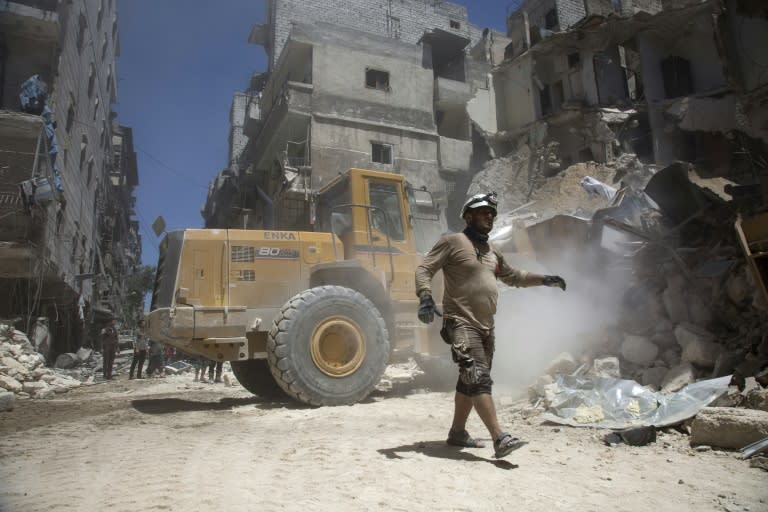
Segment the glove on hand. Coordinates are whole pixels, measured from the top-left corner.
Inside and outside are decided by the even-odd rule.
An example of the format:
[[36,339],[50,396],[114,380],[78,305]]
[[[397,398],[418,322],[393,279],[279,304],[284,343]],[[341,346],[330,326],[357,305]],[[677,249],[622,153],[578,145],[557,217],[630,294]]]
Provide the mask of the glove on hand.
[[420,299],[420,304],[418,310],[418,317],[421,322],[428,324],[434,321],[434,316],[436,307],[433,299],[430,294],[425,293]]
[[544,276],[542,283],[544,286],[555,287],[560,287],[564,292],[566,289],[566,282],[562,277],[558,276]]

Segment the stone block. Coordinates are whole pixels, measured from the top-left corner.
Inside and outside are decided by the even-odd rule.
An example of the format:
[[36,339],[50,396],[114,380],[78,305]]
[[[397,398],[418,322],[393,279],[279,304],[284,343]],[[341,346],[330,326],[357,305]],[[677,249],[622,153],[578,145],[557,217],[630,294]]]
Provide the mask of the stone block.
[[714,368],[719,357],[723,351],[723,347],[712,341],[700,339],[687,344],[683,350],[681,358],[684,362],[688,362],[702,368]]
[[695,374],[693,366],[689,363],[684,362],[670,369],[665,376],[661,384],[661,390],[664,392],[674,392],[679,390],[695,381]]
[[621,378],[621,366],[618,358],[614,357],[605,357],[607,358],[595,359],[591,370],[589,373],[594,376],[598,377],[617,378]]
[[660,389],[665,377],[669,371],[669,369],[665,367],[654,367],[645,369],[642,371],[641,384],[656,390]]
[[556,357],[548,366],[545,372],[547,375],[554,376],[558,374],[565,374],[569,375],[577,369],[579,365],[572,355],[566,352],[563,352]]
[[64,377],[59,376],[55,376],[48,384],[55,386],[64,387],[68,389],[76,388],[81,386],[81,382],[75,379]]
[[705,329],[687,322],[679,324],[675,327],[674,332],[675,337],[679,346],[684,349],[689,343],[702,340],[707,341],[714,341],[716,337]]
[[0,373],[0,388],[12,392],[18,392],[22,390],[22,384],[17,380],[9,376]]
[[659,348],[646,337],[641,336],[627,335],[624,340],[621,347],[621,355],[628,362],[642,366],[650,365],[656,358],[659,352]]
[[23,383],[22,387],[23,391],[30,395],[35,396],[39,393],[49,388],[48,384],[43,381],[29,381]]
[[680,351],[672,348],[665,350],[661,356],[661,358],[668,367],[673,367],[680,364],[681,360],[680,355]]
[[768,412],[768,389],[752,389],[747,393],[744,405],[749,408],[754,409],[760,410]]
[[673,330],[671,328],[667,331],[657,332],[652,335],[650,339],[651,342],[661,349],[666,349],[674,347],[677,347],[677,341],[674,334]]
[[691,425],[691,445],[706,445],[718,448],[731,449],[735,450],[740,449],[747,445],[760,440],[768,436],[768,412],[760,410],[718,407],[704,407],[696,416]]
[[12,357],[3,357],[0,363],[1,364],[9,369],[7,373],[12,376],[17,377],[21,376],[25,377],[29,375],[29,371],[26,366],[25,366]]
[[739,363],[743,360],[744,356],[743,352],[738,352],[722,351],[716,360],[712,374],[712,377],[719,377],[732,374]]
[[689,295],[688,300],[688,309],[690,321],[697,325],[706,326],[711,322],[712,318],[711,309],[701,296],[697,295]]
[[39,399],[45,399],[53,397],[55,394],[55,388],[53,387],[48,387],[46,388],[38,391],[34,396],[34,398]]
[[688,310],[685,298],[681,290],[674,289],[671,287],[667,287],[662,294],[662,300],[668,316],[673,323],[688,322],[689,318]]
[[84,362],[90,359],[93,353],[93,350],[88,348],[82,347],[76,352],[76,354],[77,358],[82,362]]
[[54,366],[55,368],[68,369],[74,368],[76,366],[80,363],[80,359],[78,358],[77,354],[73,353],[63,353],[58,356],[55,362]]
[[0,391],[0,412],[5,411],[10,411],[14,409],[15,403],[15,397],[14,393],[6,391]]

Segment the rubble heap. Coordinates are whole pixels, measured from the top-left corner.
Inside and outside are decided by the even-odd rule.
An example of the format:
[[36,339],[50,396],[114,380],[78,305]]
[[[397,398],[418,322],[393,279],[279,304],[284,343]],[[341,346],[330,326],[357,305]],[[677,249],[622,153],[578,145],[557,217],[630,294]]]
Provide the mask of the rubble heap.
[[73,377],[65,370],[59,370],[46,367],[44,356],[35,350],[24,333],[6,325],[0,324],[0,410],[8,410],[13,408],[15,399],[42,398],[47,398],[60,393],[65,393],[71,389],[81,386],[81,381]]

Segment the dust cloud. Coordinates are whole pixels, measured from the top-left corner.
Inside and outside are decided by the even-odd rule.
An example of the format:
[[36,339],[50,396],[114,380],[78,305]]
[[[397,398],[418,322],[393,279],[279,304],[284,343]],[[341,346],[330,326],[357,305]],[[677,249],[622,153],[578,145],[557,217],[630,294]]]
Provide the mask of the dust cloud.
[[615,342],[620,334],[617,324],[623,313],[623,299],[631,273],[627,268],[606,265],[601,268],[599,262],[587,253],[574,251],[544,265],[536,261],[515,261],[515,256],[509,257],[510,265],[535,273],[560,275],[567,281],[567,291],[548,287],[511,288],[499,283],[500,294],[496,318],[496,351],[494,357],[493,377],[496,384],[503,389],[519,390],[533,383],[560,352],[568,352],[581,363],[584,354],[590,354],[611,342]]

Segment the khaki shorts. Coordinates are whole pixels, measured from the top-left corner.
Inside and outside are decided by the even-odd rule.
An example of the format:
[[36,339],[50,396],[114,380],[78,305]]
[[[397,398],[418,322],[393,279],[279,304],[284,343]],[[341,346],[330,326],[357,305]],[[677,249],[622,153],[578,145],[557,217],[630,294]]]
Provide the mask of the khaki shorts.
[[480,394],[491,394],[493,382],[490,375],[495,347],[495,338],[493,330],[482,330],[453,318],[445,318],[440,332],[444,341],[451,345],[452,359],[459,365],[459,376],[455,390],[470,397]]

